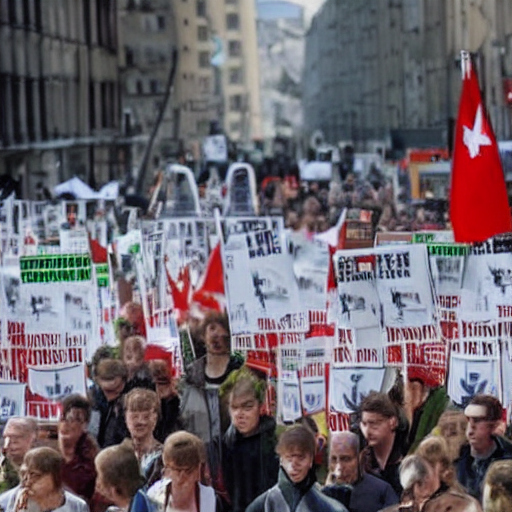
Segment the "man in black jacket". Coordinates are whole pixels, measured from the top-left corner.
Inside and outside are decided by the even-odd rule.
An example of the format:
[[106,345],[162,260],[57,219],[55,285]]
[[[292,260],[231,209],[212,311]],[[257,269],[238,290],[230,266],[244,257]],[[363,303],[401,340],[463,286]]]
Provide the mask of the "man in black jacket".
[[263,414],[266,385],[264,381],[260,379],[247,367],[242,367],[231,374],[221,388],[220,392],[221,396],[228,394],[231,423],[223,438],[223,459],[222,463],[223,477],[232,505],[233,512],[244,512],[247,506],[259,495],[274,485],[277,481],[279,462],[275,449],[276,443],[275,431],[276,425],[275,420],[270,416]]
[[462,446],[459,458],[456,462],[458,480],[466,489],[469,493],[480,501],[482,500],[482,484],[487,470],[493,460],[512,459],[512,444],[505,439],[493,433],[501,419],[502,411],[502,405],[498,399],[490,395],[474,395],[464,412],[468,422],[466,430],[466,436],[468,443]]

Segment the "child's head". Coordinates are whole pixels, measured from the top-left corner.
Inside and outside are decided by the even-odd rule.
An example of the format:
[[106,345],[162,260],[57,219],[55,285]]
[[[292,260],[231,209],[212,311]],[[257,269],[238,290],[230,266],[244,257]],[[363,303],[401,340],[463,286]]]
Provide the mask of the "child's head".
[[134,374],[143,366],[145,350],[145,341],[143,337],[139,336],[131,336],[124,341],[122,353],[122,359],[128,370],[130,377]]
[[249,436],[255,433],[258,429],[265,398],[266,385],[265,381],[257,377],[249,368],[244,366],[238,370],[232,372],[228,378],[221,387],[220,392],[221,397],[227,397],[229,401],[229,410],[232,424],[241,435],[245,436]]

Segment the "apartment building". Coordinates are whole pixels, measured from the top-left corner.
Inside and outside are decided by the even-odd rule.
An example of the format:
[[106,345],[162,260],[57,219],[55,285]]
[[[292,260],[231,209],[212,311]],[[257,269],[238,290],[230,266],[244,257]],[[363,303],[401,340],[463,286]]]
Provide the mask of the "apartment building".
[[118,89],[116,0],[85,0],[81,1],[57,0],[5,0],[0,3],[0,174],[7,174],[20,181],[24,197],[34,199],[39,182],[49,188],[75,175],[94,185],[100,185],[120,175],[122,158],[115,143],[120,118]]

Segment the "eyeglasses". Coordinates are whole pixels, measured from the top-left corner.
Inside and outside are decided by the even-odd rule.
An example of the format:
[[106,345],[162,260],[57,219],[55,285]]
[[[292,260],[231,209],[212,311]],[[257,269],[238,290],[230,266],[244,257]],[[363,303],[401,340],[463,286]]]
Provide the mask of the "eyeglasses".
[[78,423],[83,423],[84,419],[81,414],[77,413],[72,412],[74,411],[69,411],[66,414],[61,416],[59,420],[59,421],[69,423],[67,424]]
[[179,474],[183,474],[185,476],[189,476],[198,468],[194,466],[186,467],[177,467],[173,465],[169,464],[165,464],[167,465],[164,465],[164,469],[169,470],[169,472],[179,475]]

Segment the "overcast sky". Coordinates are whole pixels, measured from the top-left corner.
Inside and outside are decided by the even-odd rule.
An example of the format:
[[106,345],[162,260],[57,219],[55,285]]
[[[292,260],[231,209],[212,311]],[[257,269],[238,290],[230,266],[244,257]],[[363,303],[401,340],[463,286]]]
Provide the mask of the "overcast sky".
[[308,26],[312,17],[318,10],[325,0],[291,0],[287,1],[283,0],[257,0],[258,12],[258,16],[261,18],[271,18],[294,17],[300,16],[300,8],[303,7],[306,21]]

